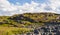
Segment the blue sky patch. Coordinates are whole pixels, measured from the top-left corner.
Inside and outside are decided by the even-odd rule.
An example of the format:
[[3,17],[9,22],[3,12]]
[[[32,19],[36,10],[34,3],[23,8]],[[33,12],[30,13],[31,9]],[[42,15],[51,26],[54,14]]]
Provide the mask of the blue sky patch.
[[20,5],[22,5],[26,3],[29,3],[30,5],[31,1],[32,0],[8,0],[10,3],[15,4],[16,4],[16,2],[20,3]]
[[17,1],[20,5],[26,4],[24,3],[29,3],[29,4],[33,1],[37,3],[44,3],[48,4],[50,2],[47,0],[8,0],[10,3],[15,4],[16,4]]

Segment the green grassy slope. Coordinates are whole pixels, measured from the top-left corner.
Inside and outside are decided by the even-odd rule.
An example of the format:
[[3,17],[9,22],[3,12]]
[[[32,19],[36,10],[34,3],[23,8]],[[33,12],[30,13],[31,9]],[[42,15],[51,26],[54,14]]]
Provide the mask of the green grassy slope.
[[[11,32],[11,35],[14,30],[14,33],[22,33],[30,32],[32,28],[36,28],[40,26],[44,25],[45,22],[60,22],[60,14],[50,13],[26,13],[24,14],[18,14],[11,16],[0,16],[0,30],[1,34],[5,33],[6,35],[6,33],[10,34]],[[7,30],[8,29],[10,30]],[[21,31],[22,31],[23,32],[21,32]]]

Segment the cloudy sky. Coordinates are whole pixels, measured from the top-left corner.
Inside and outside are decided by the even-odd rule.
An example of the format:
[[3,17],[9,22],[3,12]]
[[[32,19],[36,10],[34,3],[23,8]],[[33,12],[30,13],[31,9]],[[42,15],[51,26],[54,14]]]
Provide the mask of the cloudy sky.
[[34,13],[39,12],[37,13],[42,12],[46,12],[59,13],[60,15],[60,0],[0,0],[0,15],[11,15],[16,14],[29,13]]

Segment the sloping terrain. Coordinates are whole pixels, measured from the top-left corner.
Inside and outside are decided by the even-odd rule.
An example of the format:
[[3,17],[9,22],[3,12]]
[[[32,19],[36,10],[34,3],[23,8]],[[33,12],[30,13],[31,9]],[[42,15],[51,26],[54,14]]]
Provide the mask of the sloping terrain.
[[[21,32],[20,28],[25,28],[21,31],[23,31],[23,34],[27,29],[28,27],[29,31],[26,32],[32,31],[30,30],[38,27],[39,27],[43,25],[45,25],[45,23],[49,23],[47,24],[52,23],[54,24],[55,22],[56,24],[60,24],[60,14],[52,13],[26,13],[22,14],[16,14],[12,16],[0,16],[0,29],[1,27],[0,32],[3,30],[2,27],[7,30],[8,29],[11,29],[11,31],[13,27],[14,29],[19,28],[14,32],[18,33],[16,32],[20,30]],[[25,31],[23,30],[26,29]],[[8,31],[9,31],[10,30],[8,30]],[[54,22],[54,23],[53,23],[53,22]]]
[[60,14],[50,13],[27,13],[23,14],[18,14],[11,16],[0,16],[0,25],[3,25],[4,27],[4,24],[8,26],[19,27],[28,27],[29,29],[29,26],[32,26],[36,24],[36,25],[40,25],[38,24],[43,25],[44,25],[45,22],[60,22]]

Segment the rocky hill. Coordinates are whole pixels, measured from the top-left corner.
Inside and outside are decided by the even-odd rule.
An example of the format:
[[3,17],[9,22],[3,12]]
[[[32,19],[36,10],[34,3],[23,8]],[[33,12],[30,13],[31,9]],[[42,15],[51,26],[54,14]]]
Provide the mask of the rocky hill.
[[60,14],[52,13],[25,13],[23,14],[16,14],[12,16],[0,16],[0,25],[8,24],[7,25],[7,26],[20,27],[28,27],[28,29],[31,25],[32,27],[38,25],[36,26],[40,26],[45,25],[43,24],[49,22],[49,23],[53,22],[60,23]]
[[[0,16],[0,27],[3,27],[4,30],[6,26],[7,27],[15,27],[12,29],[19,28],[19,29],[22,28],[30,28],[28,29],[32,28],[30,29],[34,28],[33,29],[44,25],[52,23],[53,24],[60,24],[60,14],[52,13],[26,13],[22,14],[16,14],[12,16]],[[22,30],[23,34],[24,32],[23,31],[25,30]],[[19,34],[21,32],[20,30]],[[27,31],[26,29],[25,32]],[[11,28],[7,28],[9,29]],[[2,29],[3,28],[1,28],[1,29]],[[15,31],[15,30],[14,29],[14,31]]]

